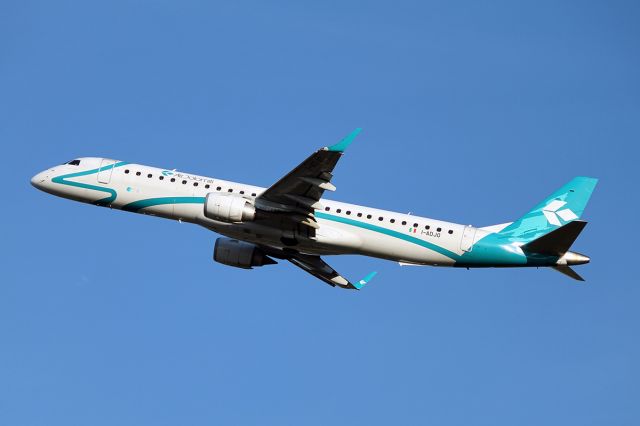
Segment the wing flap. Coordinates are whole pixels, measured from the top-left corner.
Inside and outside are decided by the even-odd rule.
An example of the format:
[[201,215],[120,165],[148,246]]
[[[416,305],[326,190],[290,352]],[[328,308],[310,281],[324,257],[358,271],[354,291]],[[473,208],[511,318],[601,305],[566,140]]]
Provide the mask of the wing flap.
[[284,194],[284,198],[285,197],[308,208],[313,209],[320,209],[324,208],[322,204],[317,200],[303,196],[291,194]]
[[317,178],[307,177],[302,177],[298,178],[301,180],[312,185],[314,185],[324,190],[332,191],[336,191],[336,187],[328,181],[323,179]]

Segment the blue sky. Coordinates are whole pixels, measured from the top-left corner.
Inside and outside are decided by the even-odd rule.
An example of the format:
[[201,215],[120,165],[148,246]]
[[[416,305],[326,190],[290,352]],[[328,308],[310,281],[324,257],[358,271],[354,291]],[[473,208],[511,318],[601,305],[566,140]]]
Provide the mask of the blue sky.
[[[635,263],[638,251],[633,214],[638,210],[637,167],[640,114],[640,9],[637,2],[403,2],[231,2],[163,1],[57,2],[7,1],[0,6],[0,132],[5,162],[0,254],[4,271],[0,292],[0,423],[8,425],[104,425],[241,424],[636,425],[640,420],[639,288]],[[357,126],[364,130],[335,170],[335,199],[482,226],[513,220],[574,176],[585,175],[602,179],[583,217],[590,223],[573,248],[592,257],[592,263],[578,269],[588,280],[583,286],[551,270],[461,270],[400,267],[392,262],[356,257],[329,258],[335,268],[353,279],[378,269],[378,277],[361,293],[334,290],[287,264],[246,271],[225,267],[210,260],[216,235],[195,226],[74,203],[39,192],[29,185],[29,178],[41,169],[80,156],[102,156],[268,186],[320,146],[334,143]]]

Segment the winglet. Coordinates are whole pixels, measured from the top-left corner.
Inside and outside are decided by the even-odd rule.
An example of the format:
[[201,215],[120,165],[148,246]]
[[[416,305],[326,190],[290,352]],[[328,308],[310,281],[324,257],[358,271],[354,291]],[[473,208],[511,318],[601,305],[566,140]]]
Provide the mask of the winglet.
[[367,283],[371,281],[377,273],[378,272],[374,271],[370,273],[365,277],[356,283],[351,283],[351,284],[355,289],[359,290],[364,287]]
[[357,128],[339,142],[335,144],[325,148],[325,150],[329,151],[338,152],[344,152],[348,146],[352,143],[355,138],[360,132],[363,129]]

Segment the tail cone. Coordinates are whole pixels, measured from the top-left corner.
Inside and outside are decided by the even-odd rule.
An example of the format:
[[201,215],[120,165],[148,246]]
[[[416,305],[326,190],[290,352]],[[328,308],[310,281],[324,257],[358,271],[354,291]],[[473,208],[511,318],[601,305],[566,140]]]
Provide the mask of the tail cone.
[[557,265],[580,265],[585,264],[590,262],[590,257],[586,256],[579,253],[568,251],[557,261]]

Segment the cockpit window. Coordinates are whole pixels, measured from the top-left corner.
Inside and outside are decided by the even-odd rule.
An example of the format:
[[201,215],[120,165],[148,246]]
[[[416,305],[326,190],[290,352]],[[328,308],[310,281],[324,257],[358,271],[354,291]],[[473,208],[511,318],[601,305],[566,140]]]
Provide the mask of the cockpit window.
[[75,160],[70,161],[65,164],[72,165],[76,165],[74,166],[80,165],[80,161],[79,159],[75,159]]

